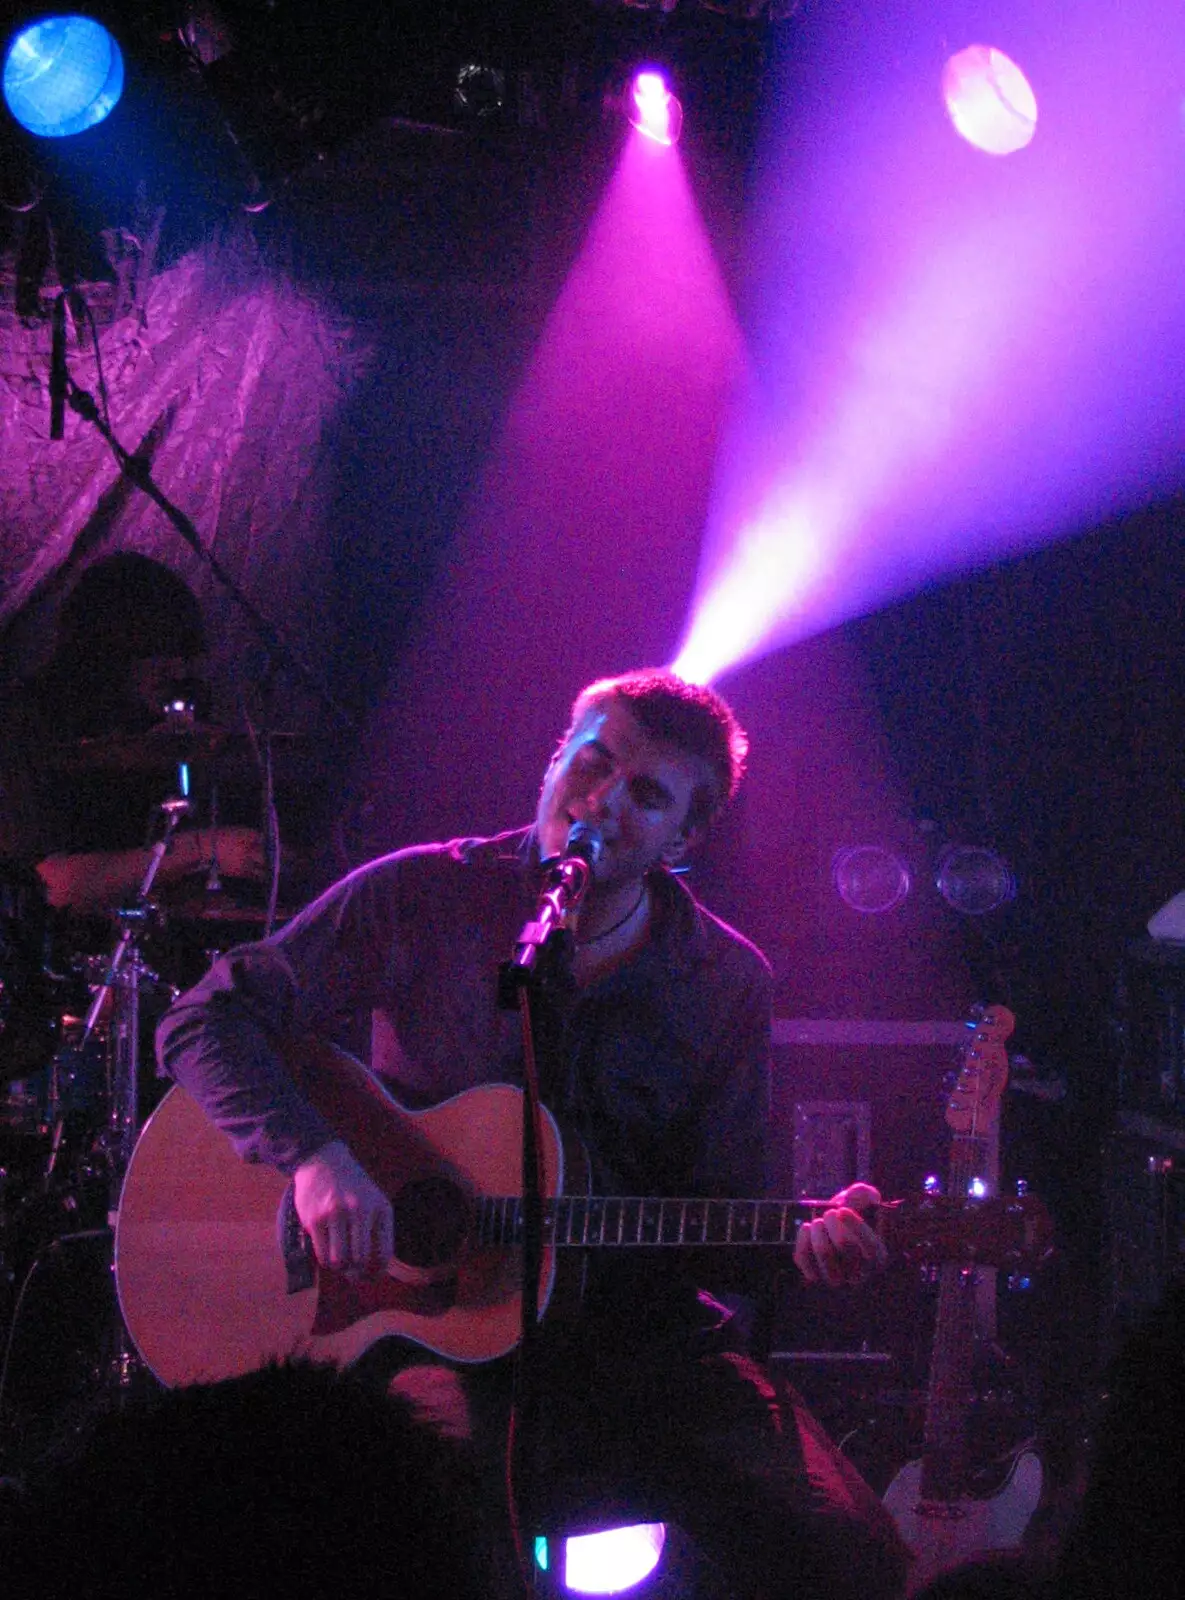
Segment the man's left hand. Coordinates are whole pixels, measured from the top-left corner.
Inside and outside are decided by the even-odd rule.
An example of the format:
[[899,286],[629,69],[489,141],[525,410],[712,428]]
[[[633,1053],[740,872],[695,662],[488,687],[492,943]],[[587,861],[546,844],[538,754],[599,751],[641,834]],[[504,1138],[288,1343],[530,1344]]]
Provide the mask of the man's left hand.
[[856,1182],[835,1195],[821,1216],[802,1225],[798,1232],[794,1250],[795,1263],[807,1282],[821,1282],[830,1287],[850,1286],[862,1282],[884,1268],[888,1260],[887,1247],[860,1214],[879,1205],[882,1196],[874,1186]]

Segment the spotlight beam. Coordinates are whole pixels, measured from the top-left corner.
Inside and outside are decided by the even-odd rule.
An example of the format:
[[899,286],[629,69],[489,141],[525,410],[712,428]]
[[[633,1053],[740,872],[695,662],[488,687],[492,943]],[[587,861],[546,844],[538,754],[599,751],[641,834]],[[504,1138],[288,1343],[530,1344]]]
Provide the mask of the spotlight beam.
[[[1185,336],[1185,291],[1178,265],[1185,247],[1185,161],[1179,112],[1185,21],[1139,3],[1119,21],[1090,3],[1072,36],[1058,37],[1058,64],[1078,93],[1046,100],[1042,138],[1023,161],[988,162],[954,138],[938,107],[935,76],[909,90],[927,96],[932,120],[901,125],[904,91],[872,58],[852,64],[809,108],[817,122],[798,126],[767,166],[749,341],[756,373],[718,456],[695,596],[673,667],[701,681],[952,576],[1092,524],[1092,520],[1185,486],[1179,419],[1185,406],[1185,371],[1172,354]],[[860,87],[862,112],[843,96]]]
[[772,483],[754,509],[747,512],[718,499],[700,591],[674,667],[699,681],[762,652],[810,635],[911,587],[919,568],[934,577],[967,557],[945,540],[946,529],[925,523],[873,528],[941,464],[987,406],[1001,361],[1022,331],[1047,242],[1037,225],[1018,241],[1000,237],[992,217],[960,237],[922,241],[896,287],[859,327],[844,353],[831,406],[813,437],[796,443],[797,422],[763,444],[758,454],[790,469],[765,468]]

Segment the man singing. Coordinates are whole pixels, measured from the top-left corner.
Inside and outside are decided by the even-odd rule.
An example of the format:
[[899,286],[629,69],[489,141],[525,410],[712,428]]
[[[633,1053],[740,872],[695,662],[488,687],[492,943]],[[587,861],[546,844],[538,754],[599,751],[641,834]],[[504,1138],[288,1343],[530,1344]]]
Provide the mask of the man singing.
[[[401,1103],[419,1109],[488,1082],[523,1082],[520,1019],[499,1005],[498,971],[538,906],[543,864],[563,854],[576,824],[598,841],[590,882],[534,1008],[543,1101],[588,1152],[594,1194],[738,1197],[761,1195],[766,1179],[771,983],[767,962],[751,944],[699,905],[672,870],[699,844],[740,783],[748,740],[720,695],[653,669],[597,682],[582,692],[544,778],[533,827],[497,836],[409,848],[365,864],[332,887],[273,938],[229,952],[168,1014],[157,1033],[160,1060],[248,1161],[268,1162],[293,1177],[295,1208],[321,1265],[360,1274],[379,1272],[394,1250],[391,1203],[344,1142],[298,1091],[280,1051],[284,1035],[318,1035],[365,1055]],[[906,1557],[879,1503],[801,1405],[742,1351],[734,1314],[697,1283],[688,1251],[590,1251],[579,1317],[546,1321],[534,1354],[536,1476],[577,1519],[594,1502],[638,1509],[681,1526],[737,1599],[878,1600],[901,1591]],[[366,1355],[440,1427],[465,1436],[488,1469],[484,1507],[494,1552],[509,1515],[498,1472],[510,1400],[509,1360],[453,1369],[416,1347],[388,1339]],[[855,1209],[880,1197],[865,1185],[799,1231],[794,1258],[808,1280],[853,1282],[883,1263],[883,1247]]]

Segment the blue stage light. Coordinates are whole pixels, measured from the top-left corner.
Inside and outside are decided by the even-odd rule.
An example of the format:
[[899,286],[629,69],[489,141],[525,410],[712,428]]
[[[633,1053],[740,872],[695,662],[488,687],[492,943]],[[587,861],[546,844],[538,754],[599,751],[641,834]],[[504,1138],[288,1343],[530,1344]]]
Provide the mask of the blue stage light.
[[36,136],[55,138],[78,134],[102,121],[118,102],[123,88],[124,66],[118,43],[105,27],[91,18],[78,15],[44,16],[17,32],[6,50],[3,66],[3,96],[14,118]]

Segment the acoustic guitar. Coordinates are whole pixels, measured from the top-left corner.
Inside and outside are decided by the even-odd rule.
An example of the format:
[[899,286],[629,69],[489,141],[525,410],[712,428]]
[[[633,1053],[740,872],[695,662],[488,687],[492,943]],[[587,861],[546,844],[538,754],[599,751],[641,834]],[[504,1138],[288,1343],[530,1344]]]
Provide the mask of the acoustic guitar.
[[[244,1163],[183,1088],[171,1088],[143,1129],[124,1179],[115,1231],[115,1275],[127,1330],[147,1365],[165,1385],[216,1380],[297,1355],[347,1366],[382,1336],[398,1335],[457,1363],[481,1363],[506,1355],[518,1341],[521,1325],[521,1090],[501,1083],[477,1087],[427,1110],[408,1111],[355,1059],[333,1048],[304,1044],[288,1056],[298,1083],[393,1202],[396,1255],[381,1272],[363,1277],[318,1267],[294,1212],[290,1181],[271,1167]],[[540,1316],[562,1298],[558,1265],[591,1250],[791,1246],[799,1221],[822,1210],[824,1202],[701,1198],[596,1197],[587,1192],[577,1146],[564,1139],[553,1116],[543,1111],[541,1145],[544,1197],[544,1248],[539,1289]],[[880,1205],[875,1223],[889,1247],[910,1259],[1028,1263],[1044,1250],[1049,1221],[1035,1197],[1002,1204],[931,1200]]]

